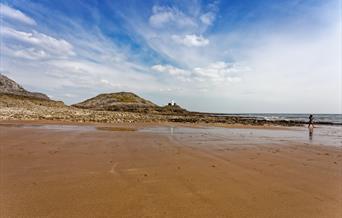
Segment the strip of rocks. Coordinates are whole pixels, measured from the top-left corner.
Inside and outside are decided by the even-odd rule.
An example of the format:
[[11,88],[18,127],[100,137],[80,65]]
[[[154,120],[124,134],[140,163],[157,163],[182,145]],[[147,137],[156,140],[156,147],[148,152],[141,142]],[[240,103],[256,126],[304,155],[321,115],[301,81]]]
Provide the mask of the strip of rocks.
[[80,109],[68,106],[62,107],[52,107],[41,105],[37,105],[33,107],[0,107],[0,120],[48,120],[61,121],[84,122],[113,123],[123,123],[146,122],[168,122],[187,123],[228,124],[261,125],[270,125],[293,126],[302,125],[299,123],[288,121],[269,121],[248,119],[244,119],[240,117],[212,117],[195,113],[176,115],[154,114],[126,112],[104,111],[95,111],[84,109]]

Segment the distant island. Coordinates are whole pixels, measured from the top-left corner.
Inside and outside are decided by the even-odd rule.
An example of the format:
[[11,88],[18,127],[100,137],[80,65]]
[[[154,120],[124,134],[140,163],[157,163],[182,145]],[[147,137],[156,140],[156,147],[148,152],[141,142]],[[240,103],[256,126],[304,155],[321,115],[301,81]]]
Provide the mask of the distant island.
[[302,125],[304,122],[289,121],[283,120],[273,121],[253,119],[240,116],[227,116],[209,113],[191,112],[174,103],[169,103],[164,106],[160,106],[133,93],[129,92],[123,92],[100,94],[84,101],[70,106],[66,105],[61,101],[57,101],[50,99],[46,94],[31,92],[25,89],[13,80],[0,73],[0,120],[53,120],[79,122],[119,123],[150,122],[166,122],[215,124],[226,125],[238,124],[247,125],[280,125],[285,126]]

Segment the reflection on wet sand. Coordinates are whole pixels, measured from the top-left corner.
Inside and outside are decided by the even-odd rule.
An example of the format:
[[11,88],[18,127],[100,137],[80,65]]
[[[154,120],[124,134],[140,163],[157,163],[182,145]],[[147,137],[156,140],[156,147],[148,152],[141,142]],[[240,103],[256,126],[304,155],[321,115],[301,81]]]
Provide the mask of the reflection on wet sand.
[[336,146],[341,147],[342,135],[341,127],[327,126],[321,126],[319,127],[315,127],[315,139],[313,136],[313,128],[309,128],[309,140],[308,140],[306,131],[307,131],[305,127],[296,127],[284,129],[263,129],[241,128],[219,128],[215,127],[199,128],[175,127],[151,127],[139,129],[138,132],[148,132],[152,133],[173,135],[175,137],[184,137],[188,136],[207,141],[207,139],[214,137],[215,139],[219,138],[223,140],[235,141],[242,144],[248,142],[252,142],[256,144],[278,144],[285,141],[292,142],[310,143],[324,145]]
[[309,127],[309,140],[312,141],[313,139],[313,128]]

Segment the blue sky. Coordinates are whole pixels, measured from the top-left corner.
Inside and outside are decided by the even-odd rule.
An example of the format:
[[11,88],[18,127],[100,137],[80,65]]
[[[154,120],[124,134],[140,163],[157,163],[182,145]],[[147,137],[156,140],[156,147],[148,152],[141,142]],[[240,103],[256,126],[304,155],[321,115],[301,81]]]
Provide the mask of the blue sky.
[[296,0],[278,1],[274,0],[198,1],[89,1],[73,0],[45,1],[1,0],[1,60],[0,71],[12,78],[30,90],[44,92],[54,99],[62,100],[69,104],[75,103],[103,92],[132,91],[161,105],[173,100],[189,110],[234,113],[256,112],[321,113],[341,113],[341,0]]

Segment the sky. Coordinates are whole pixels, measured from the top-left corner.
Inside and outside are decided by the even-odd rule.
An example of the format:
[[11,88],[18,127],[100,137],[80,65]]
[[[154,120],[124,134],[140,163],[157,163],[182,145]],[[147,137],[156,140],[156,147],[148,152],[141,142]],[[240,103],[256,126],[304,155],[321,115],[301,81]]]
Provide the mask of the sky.
[[68,104],[76,103],[99,94],[123,91],[133,92],[160,105],[164,105],[173,100],[181,106],[194,111],[230,113],[342,113],[341,30],[341,0],[216,0],[212,1],[188,0],[163,1],[145,0],[114,0],[64,0],[52,1],[0,0],[0,37],[1,47],[0,72],[15,80],[28,90],[42,92],[54,99],[63,101]]

